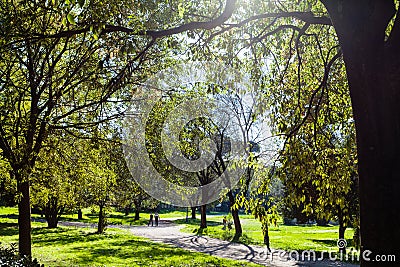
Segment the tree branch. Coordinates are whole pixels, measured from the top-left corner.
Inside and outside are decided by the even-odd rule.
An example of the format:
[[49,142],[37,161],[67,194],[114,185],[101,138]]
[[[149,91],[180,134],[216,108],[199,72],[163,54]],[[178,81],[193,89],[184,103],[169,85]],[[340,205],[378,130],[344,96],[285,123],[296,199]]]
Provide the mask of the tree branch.
[[[225,8],[223,12],[216,18],[212,20],[208,21],[200,22],[190,22],[173,28],[161,30],[152,30],[138,31],[134,29],[122,26],[112,25],[105,25],[103,30],[101,31],[100,35],[108,33],[116,32],[120,32],[151,37],[152,39],[156,39],[192,30],[202,29],[206,30],[214,28],[221,25],[229,19],[232,15],[236,4],[236,0],[226,0]],[[48,35],[36,33],[30,40],[35,40],[57,38],[71,37],[77,35],[88,32],[90,32],[91,28],[99,26],[99,24],[92,24],[80,29],[62,31],[55,34]]]
[[296,133],[300,128],[307,120],[311,113],[311,110],[313,105],[312,104],[317,94],[321,89],[322,88],[326,86],[329,76],[330,70],[336,60],[342,56],[342,52],[340,51],[334,56],[333,56],[326,66],[325,69],[324,75],[321,82],[316,90],[312,93],[306,113],[301,122],[292,129],[286,136],[290,137]]

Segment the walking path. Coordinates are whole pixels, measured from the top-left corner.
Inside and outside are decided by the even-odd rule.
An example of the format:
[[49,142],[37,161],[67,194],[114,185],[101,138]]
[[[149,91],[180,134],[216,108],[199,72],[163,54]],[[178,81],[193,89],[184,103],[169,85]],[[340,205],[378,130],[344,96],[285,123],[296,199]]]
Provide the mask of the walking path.
[[[264,247],[253,245],[247,245],[225,241],[213,238],[186,233],[179,231],[185,226],[172,223],[173,218],[161,220],[158,227],[115,225],[109,225],[110,228],[118,228],[129,229],[134,235],[148,238],[153,241],[167,244],[184,249],[208,254],[214,256],[239,260],[245,260],[262,265],[274,267],[291,266],[334,267],[356,267],[357,265],[335,261],[324,260],[322,261],[315,261],[311,260],[305,261],[297,261],[290,259],[287,252],[280,250],[274,250],[267,254]],[[61,225],[82,227],[83,226],[87,227],[89,224],[76,222],[60,222]],[[292,257],[301,259],[301,253],[298,258],[296,254],[291,253]],[[94,224],[90,227],[96,227]]]

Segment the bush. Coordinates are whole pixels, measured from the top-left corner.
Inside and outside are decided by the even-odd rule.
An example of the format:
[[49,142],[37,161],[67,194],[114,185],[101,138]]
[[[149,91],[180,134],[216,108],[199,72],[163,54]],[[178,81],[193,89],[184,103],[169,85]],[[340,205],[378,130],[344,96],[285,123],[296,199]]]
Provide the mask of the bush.
[[38,259],[32,259],[31,257],[27,257],[25,256],[21,257],[18,253],[16,244],[12,244],[8,247],[4,246],[0,243],[0,267],[41,267],[45,265],[40,265],[37,260]]

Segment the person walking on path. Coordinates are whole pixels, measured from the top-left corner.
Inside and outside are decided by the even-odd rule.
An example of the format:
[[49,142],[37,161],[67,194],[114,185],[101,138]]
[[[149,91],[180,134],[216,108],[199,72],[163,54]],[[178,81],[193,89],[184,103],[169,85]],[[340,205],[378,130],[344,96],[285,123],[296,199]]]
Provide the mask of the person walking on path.
[[151,223],[151,226],[155,226],[153,224],[153,215],[154,214],[150,213],[150,218],[148,224],[149,227]]
[[155,212],[154,216],[155,220],[155,226],[158,226],[159,220],[159,216],[158,212]]
[[224,216],[223,221],[223,228],[221,229],[225,230],[226,229],[227,221],[226,216]]

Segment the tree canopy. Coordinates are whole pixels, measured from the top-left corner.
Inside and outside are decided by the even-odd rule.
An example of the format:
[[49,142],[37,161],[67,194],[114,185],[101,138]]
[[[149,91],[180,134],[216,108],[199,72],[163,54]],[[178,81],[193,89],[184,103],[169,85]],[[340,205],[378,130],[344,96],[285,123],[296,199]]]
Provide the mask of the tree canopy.
[[[375,255],[392,253],[398,255],[397,244],[400,240],[400,232],[391,232],[386,229],[396,229],[399,218],[398,208],[400,183],[396,166],[399,161],[400,112],[397,106],[399,99],[400,45],[399,2],[394,0],[270,1],[242,1],[230,0],[213,2],[199,1],[118,1],[105,2],[65,0],[41,1],[28,0],[18,1],[9,0],[0,2],[0,97],[0,147],[2,154],[2,167],[10,173],[6,184],[16,183],[19,211],[20,253],[31,255],[30,224],[30,187],[34,170],[50,137],[59,131],[74,137],[93,138],[97,127],[124,114],[125,104],[136,90],[133,85],[142,81],[151,74],[176,62],[192,60],[223,61],[230,66],[249,72],[269,106],[276,133],[286,139],[281,165],[288,175],[298,174],[299,182],[311,184],[325,197],[333,193],[328,190],[334,183],[344,198],[349,191],[354,177],[359,177],[360,226],[362,239],[361,249],[371,251]],[[325,198],[316,200],[319,209],[326,209],[326,204],[343,206],[339,197],[336,204]],[[313,166],[312,180],[307,180],[299,166]],[[378,266],[376,262],[361,261],[363,266]],[[357,148],[357,160],[354,149],[354,141]],[[359,171],[356,176],[355,163]],[[354,138],[353,122],[356,134]]]

